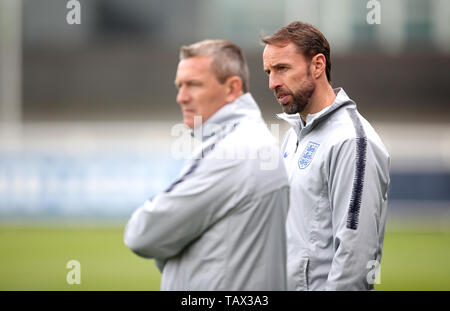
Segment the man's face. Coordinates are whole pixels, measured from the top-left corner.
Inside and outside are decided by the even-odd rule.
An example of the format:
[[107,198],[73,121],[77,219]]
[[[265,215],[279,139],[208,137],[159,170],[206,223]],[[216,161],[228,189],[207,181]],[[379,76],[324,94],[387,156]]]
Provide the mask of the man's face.
[[209,118],[226,103],[226,84],[221,84],[217,79],[216,75],[211,71],[210,67],[212,60],[212,56],[197,56],[182,60],[179,62],[175,80],[175,84],[178,89],[176,100],[180,105],[183,113],[184,124],[193,130],[194,126],[194,116],[201,116],[204,123]]
[[303,55],[299,53],[295,45],[291,42],[282,46],[270,45],[266,45],[263,55],[264,70],[269,75],[269,87],[274,93],[284,112],[290,114],[301,113],[308,105],[310,99],[315,89],[315,83],[313,79],[309,68],[310,64]]

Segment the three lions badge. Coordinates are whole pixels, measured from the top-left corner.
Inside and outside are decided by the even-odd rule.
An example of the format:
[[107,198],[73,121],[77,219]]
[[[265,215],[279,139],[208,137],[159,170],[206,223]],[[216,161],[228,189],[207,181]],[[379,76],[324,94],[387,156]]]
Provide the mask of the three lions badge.
[[298,165],[300,169],[304,169],[309,166],[309,165],[312,161],[315,154],[320,144],[310,141],[309,141],[300,158],[298,162]]

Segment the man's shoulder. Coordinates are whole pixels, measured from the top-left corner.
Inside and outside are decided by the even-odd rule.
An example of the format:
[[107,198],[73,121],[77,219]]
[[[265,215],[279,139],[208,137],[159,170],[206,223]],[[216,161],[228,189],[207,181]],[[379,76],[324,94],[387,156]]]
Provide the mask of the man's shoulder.
[[238,127],[224,139],[223,139],[214,154],[220,156],[224,155],[231,156],[230,161],[234,161],[239,164],[239,174],[246,174],[247,182],[251,179],[255,179],[260,182],[260,178],[268,178],[279,183],[284,184],[284,180],[287,179],[281,158],[281,153],[275,138],[270,131],[264,121],[257,120],[248,120],[240,123]]
[[272,147],[277,147],[276,141],[274,137],[262,119],[251,119],[249,120],[244,120],[239,123],[234,131],[224,139],[224,143],[230,143],[237,147],[241,147],[257,149],[261,148]]
[[366,140],[368,144],[377,148],[388,156],[388,152],[376,130],[369,121],[354,108],[344,108],[339,110],[329,118],[325,124],[323,131],[327,133],[329,143],[330,147],[362,139]]

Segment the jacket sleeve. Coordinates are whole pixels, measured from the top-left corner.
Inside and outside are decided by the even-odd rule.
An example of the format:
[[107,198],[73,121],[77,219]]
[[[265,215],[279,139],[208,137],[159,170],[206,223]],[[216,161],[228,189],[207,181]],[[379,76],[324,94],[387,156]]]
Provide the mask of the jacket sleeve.
[[148,201],[134,212],[125,229],[124,242],[131,250],[140,256],[148,258],[157,258],[156,263],[159,269],[163,268],[165,260],[180,253],[188,244],[200,236],[206,229],[224,216],[237,199],[236,188],[238,184],[236,174],[238,174],[240,164],[239,160],[223,160],[206,158],[200,160],[192,165],[186,174],[179,179],[165,192],[158,194],[153,200]]
[[334,147],[329,164],[330,170],[328,188],[332,212],[333,239],[334,255],[325,290],[367,290],[373,289],[373,282],[370,278],[374,273],[370,274],[374,261],[381,261],[381,248],[383,241],[387,202],[387,190],[389,182],[389,160],[388,155],[378,149],[376,145],[368,141],[366,137],[349,139]]

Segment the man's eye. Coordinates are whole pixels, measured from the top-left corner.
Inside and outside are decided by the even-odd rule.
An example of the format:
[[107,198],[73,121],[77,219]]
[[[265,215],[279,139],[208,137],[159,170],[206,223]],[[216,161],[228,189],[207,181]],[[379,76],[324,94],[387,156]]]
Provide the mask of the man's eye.
[[192,86],[197,87],[202,85],[202,83],[197,81],[192,81],[186,84],[189,86]]

